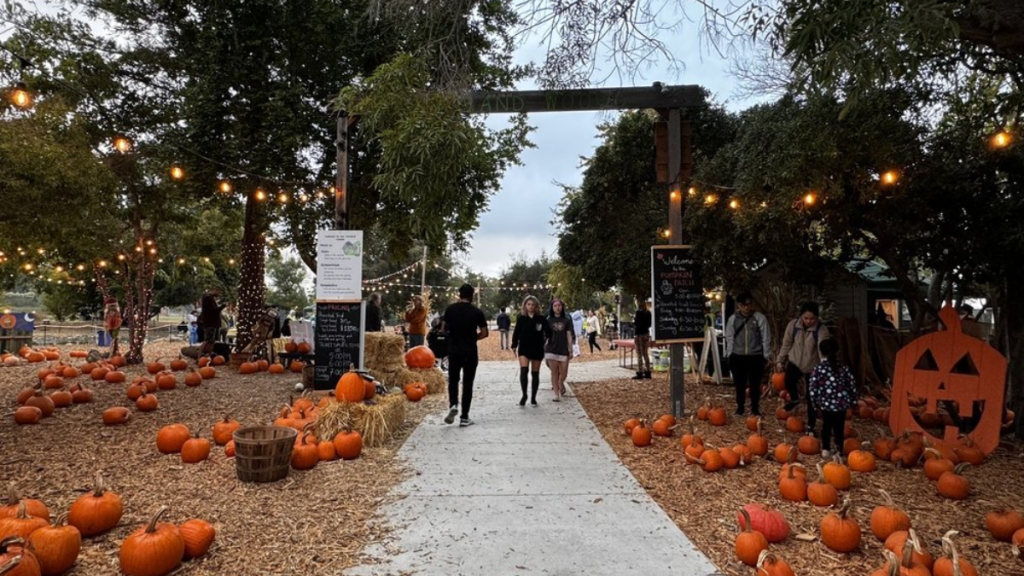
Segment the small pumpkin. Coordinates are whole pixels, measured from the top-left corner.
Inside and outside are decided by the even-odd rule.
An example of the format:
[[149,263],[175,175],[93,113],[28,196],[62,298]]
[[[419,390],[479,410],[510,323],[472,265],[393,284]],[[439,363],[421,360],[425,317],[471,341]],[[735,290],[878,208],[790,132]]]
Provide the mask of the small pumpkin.
[[426,395],[425,388],[420,386],[415,385],[418,383],[414,383],[406,386],[404,392],[408,400],[414,402],[418,402]]
[[107,491],[101,472],[96,473],[96,485],[93,491],[87,493],[78,498],[71,506],[68,513],[68,523],[78,529],[84,537],[90,537],[105,533],[114,528],[120,520],[123,514],[123,505],[121,499],[116,493]]
[[311,434],[307,433],[302,435],[298,443],[293,447],[291,459],[291,467],[297,470],[308,470],[314,468],[320,460],[316,440],[310,441]]
[[124,357],[120,355],[115,355],[110,358],[109,363],[116,368],[120,368],[126,366],[126,361]]
[[785,373],[781,372],[774,372],[771,377],[771,381],[774,391],[781,391],[785,389]]
[[61,514],[53,525],[43,527],[35,531],[29,536],[28,541],[35,554],[40,565],[40,571],[43,576],[56,576],[64,573],[70,569],[76,562],[80,553],[82,540],[81,532],[73,526],[66,525],[67,514]]
[[159,361],[155,361],[147,364],[147,372],[152,375],[156,375],[165,370],[165,365]]
[[825,473],[820,462],[816,466],[818,473],[818,481],[807,485],[807,499],[815,506],[824,507],[835,506],[838,502],[838,492],[836,487],[826,481],[825,477]]
[[848,467],[853,471],[864,473],[873,472],[877,470],[877,463],[874,455],[868,449],[871,445],[867,442],[863,442],[860,449],[855,450],[848,455],[847,460]]
[[187,369],[188,363],[180,355],[177,359],[170,361],[169,366],[171,371],[182,371]]
[[953,471],[944,472],[939,478],[937,484],[937,490],[939,494],[947,498],[955,500],[962,500],[968,498],[970,491],[970,482],[966,477],[962,476],[962,471],[970,464],[962,463],[956,466]]
[[764,457],[768,452],[769,447],[767,439],[762,432],[763,423],[759,417],[758,419],[755,432],[748,437],[746,445],[754,455]]
[[672,437],[672,425],[669,420],[662,418],[658,418],[652,425],[652,430],[655,435],[662,437]]
[[951,530],[944,535],[942,539],[942,548],[945,556],[939,558],[935,561],[932,572],[933,576],[978,576],[979,574],[976,568],[968,561],[960,556],[952,540],[953,536],[959,534],[956,530]]
[[151,394],[143,391],[142,395],[135,400],[136,408],[142,412],[148,412],[155,411],[158,407],[159,402],[155,394]]
[[55,409],[54,401],[40,389],[37,389],[33,395],[25,402],[25,406],[37,407],[41,412],[42,417],[46,418],[52,415]]
[[724,408],[719,406],[711,409],[708,413],[708,422],[714,426],[725,426],[728,422],[728,413]]
[[223,419],[214,424],[212,431],[212,435],[214,442],[218,445],[224,445],[233,439],[233,433],[242,426],[238,421],[232,419],[226,414]]
[[805,430],[805,424],[803,419],[798,416],[791,416],[786,419],[786,429],[790,432],[797,434],[802,434]]
[[126,377],[124,372],[119,371],[115,370],[107,372],[104,376],[104,380],[108,383],[114,384],[126,382]]
[[337,459],[337,454],[333,442],[328,440],[323,440],[318,443],[317,447],[318,457],[320,461],[332,461]]
[[763,550],[759,556],[757,564],[757,576],[795,576],[794,572],[787,562],[767,550]]
[[305,367],[305,362],[296,360],[289,363],[289,370],[293,373],[302,373]]
[[158,432],[156,439],[158,451],[164,454],[171,454],[180,452],[185,442],[191,438],[191,433],[185,425],[176,423],[162,427]]
[[199,374],[203,380],[207,380],[212,379],[216,377],[216,370],[209,366],[205,366],[199,369]]
[[65,380],[73,379],[77,378],[80,374],[79,370],[72,366],[65,366],[61,371],[61,375]]
[[640,424],[640,418],[630,418],[623,424],[623,428],[626,435],[631,435],[633,428]]
[[909,516],[902,510],[896,506],[890,494],[884,490],[879,490],[885,502],[883,505],[876,506],[871,513],[870,518],[870,523],[871,531],[878,540],[884,542],[893,533],[899,531],[908,531],[911,527],[911,522]]
[[751,528],[751,520],[749,514],[745,509],[741,508],[740,513],[743,519],[743,525],[741,531],[737,536],[735,542],[735,552],[738,559],[749,566],[757,566],[758,560],[763,552],[766,552],[768,548],[768,542],[765,536]]
[[435,367],[436,358],[433,352],[428,347],[420,345],[409,349],[404,358],[407,366],[411,368],[424,369]]
[[812,435],[804,435],[797,441],[797,447],[801,454],[808,455],[815,455],[821,453],[821,445],[820,440]]
[[159,390],[172,390],[176,388],[177,384],[176,377],[170,372],[162,372],[157,376],[155,381]]
[[183,559],[188,560],[204,556],[207,552],[215,539],[216,531],[213,525],[205,521],[197,519],[191,519],[179,525],[179,530],[184,542],[185,548]]
[[850,553],[859,547],[861,539],[861,530],[856,520],[847,515],[852,504],[848,497],[837,511],[829,514],[823,518],[820,524],[820,538],[822,543],[831,550],[841,553]]
[[986,459],[986,455],[969,437],[965,436],[962,440],[962,443],[953,449],[960,462],[966,462],[976,466],[982,465]]
[[224,365],[226,361],[224,357],[220,355],[217,355],[212,358],[211,363],[214,366],[222,366]]
[[1024,517],[1014,509],[1005,507],[987,513],[985,519],[986,527],[992,536],[998,541],[1007,542],[1011,542],[1013,535],[1019,530],[1024,529]]
[[12,516],[8,516],[0,518],[0,540],[12,537],[16,537],[26,539],[35,531],[41,528],[49,525],[48,520],[27,514],[25,502],[19,502],[16,515]]
[[46,522],[50,522],[50,512],[47,506],[41,500],[23,498],[19,492],[14,482],[11,482],[8,487],[8,496],[7,505],[0,507],[0,518],[17,516],[20,504],[24,504],[28,515],[44,519]]
[[61,376],[55,375],[50,375],[45,377],[43,381],[43,388],[49,390],[58,389],[64,387],[64,380]]
[[74,404],[87,403],[92,403],[94,395],[92,390],[87,388],[83,385],[77,385],[78,387],[72,391],[72,400]]
[[0,540],[0,575],[9,576],[39,576],[41,572],[41,567],[35,554],[27,544],[25,539],[16,536]]
[[32,406],[20,406],[15,411],[14,416],[16,425],[31,425],[38,424],[42,418],[42,412],[38,407]]
[[[366,389],[363,378],[355,369],[354,365],[350,365],[349,370],[340,377],[337,383],[334,391],[334,395],[337,400],[343,402],[361,402],[364,398]],[[410,396],[407,389],[406,394],[409,399],[417,402],[420,399],[413,400]]]
[[193,370],[191,370],[185,375],[184,382],[187,387],[196,387],[202,384],[203,378],[199,373]]
[[269,366],[268,372],[272,374],[284,374],[285,370],[284,366],[280,363],[274,363]]
[[783,498],[792,502],[801,502],[807,500],[807,486],[805,476],[795,474],[794,470],[797,465],[791,465],[788,469],[785,477],[780,480],[779,485],[779,491]]
[[363,445],[362,436],[358,431],[351,430],[347,430],[338,433],[334,438],[333,442],[337,456],[345,460],[352,460],[358,458],[361,453]]
[[904,556],[909,548],[912,559],[916,562],[926,567],[929,571],[933,568],[934,558],[927,550],[924,544],[918,537],[913,528],[906,531],[901,531],[893,532],[884,542],[884,549],[888,550],[900,557]]
[[62,408],[70,406],[73,402],[72,394],[67,390],[55,390],[49,394],[50,399],[53,401],[55,408]]
[[182,463],[198,463],[204,461],[209,457],[211,449],[211,444],[208,439],[196,437],[192,437],[183,444],[181,450],[181,459]]
[[234,440],[230,440],[225,446],[224,450],[226,458],[231,458],[235,456],[235,445]]
[[127,424],[130,418],[130,411],[124,407],[117,406],[106,409],[102,414],[102,418],[104,425],[110,426]]
[[[744,510],[749,514],[751,528],[763,534],[770,543],[777,543],[786,540],[791,530],[790,526],[782,513],[777,510],[754,503],[750,503],[743,506]],[[744,522],[742,514],[737,515],[741,530]]]
[[849,490],[852,483],[852,480],[849,468],[843,464],[839,456],[835,455],[832,460],[824,465],[824,477],[826,481],[840,491]]
[[258,373],[259,369],[258,365],[254,362],[244,362],[239,365],[239,374],[244,375],[248,375]]
[[652,439],[652,433],[643,420],[635,427],[633,429],[630,435],[634,446],[641,447],[646,447],[651,445]]
[[256,363],[258,371],[263,372],[267,371],[269,367],[269,362],[265,359],[258,359]]
[[135,531],[124,540],[119,552],[120,569],[129,576],[165,576],[179,566],[185,553],[185,542],[178,527],[171,523],[159,522],[160,517],[168,510],[166,506],[160,508],[147,525]]
[[871,576],[931,576],[930,571],[925,567],[913,559],[912,547],[907,547],[901,556],[890,550],[883,550],[883,554],[886,559],[886,564],[880,568],[871,573]]

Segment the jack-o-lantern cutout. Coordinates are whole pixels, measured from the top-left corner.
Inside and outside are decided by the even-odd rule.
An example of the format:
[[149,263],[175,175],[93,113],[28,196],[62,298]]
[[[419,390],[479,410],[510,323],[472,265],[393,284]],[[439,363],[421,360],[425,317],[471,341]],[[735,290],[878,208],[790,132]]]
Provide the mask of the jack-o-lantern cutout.
[[890,425],[893,434],[899,434],[909,429],[921,431],[934,440],[954,446],[961,435],[967,435],[986,455],[998,446],[1002,418],[1007,361],[997,350],[978,339],[963,333],[959,316],[952,307],[946,306],[938,313],[946,329],[916,339],[898,352],[895,365]]

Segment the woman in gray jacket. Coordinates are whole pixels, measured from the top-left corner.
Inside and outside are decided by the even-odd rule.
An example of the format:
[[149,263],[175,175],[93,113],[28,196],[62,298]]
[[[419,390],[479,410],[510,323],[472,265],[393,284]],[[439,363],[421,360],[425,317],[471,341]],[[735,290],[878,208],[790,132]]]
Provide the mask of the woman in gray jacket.
[[[800,394],[798,385],[800,380],[809,381],[809,375],[821,361],[819,342],[830,337],[829,331],[821,322],[819,316],[819,308],[816,302],[804,302],[799,309],[799,316],[787,325],[776,365],[776,372],[785,372],[785,384],[791,398],[784,407],[789,412],[799,405]],[[813,434],[816,424],[816,412],[810,401],[810,396],[806,394],[808,432]]]

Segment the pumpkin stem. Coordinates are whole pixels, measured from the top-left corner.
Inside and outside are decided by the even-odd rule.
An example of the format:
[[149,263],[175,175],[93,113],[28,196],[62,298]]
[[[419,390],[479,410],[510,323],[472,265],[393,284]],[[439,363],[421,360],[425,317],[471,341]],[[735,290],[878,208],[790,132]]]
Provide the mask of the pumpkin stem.
[[953,473],[957,475],[961,475],[963,471],[970,465],[968,462],[963,462],[956,465],[953,471]]
[[0,575],[6,574],[12,571],[19,566],[22,561],[23,556],[20,554],[14,556],[1,566],[0,567]]
[[883,489],[879,489],[879,491],[885,500],[886,507],[891,508],[895,508],[895,504],[891,496],[887,491]]
[[0,541],[0,554],[5,553],[10,546],[25,546],[26,544],[25,540],[18,536],[10,536]]
[[914,529],[910,528],[908,531],[908,540],[912,543],[914,551],[915,551],[919,554],[923,554],[923,548],[920,542]]
[[12,481],[9,485],[8,494],[8,504],[13,506],[17,504],[20,500],[20,496],[16,488],[16,484]]
[[53,523],[53,526],[58,527],[63,525],[66,523],[68,516],[68,512],[63,512],[57,516]]
[[96,475],[96,485],[92,495],[95,497],[101,497],[105,492],[105,486],[103,478],[101,472],[97,470]]
[[18,501],[18,507],[17,511],[16,518],[23,520],[28,518],[26,507],[24,500]]
[[146,528],[145,533],[154,533],[156,530],[156,525],[161,516],[162,516],[169,510],[168,506],[164,505],[157,511],[151,519]]
[[886,559],[886,563],[887,571],[889,576],[899,576],[899,569],[900,561],[894,552],[887,549],[883,550],[883,554]]
[[761,418],[758,418],[757,420],[755,434],[758,436],[762,436],[762,431],[763,423]]
[[742,532],[746,532],[751,531],[752,522],[749,513],[746,509],[741,507],[740,511],[742,515],[743,521]]
[[816,464],[816,468],[818,473],[818,483],[823,484],[825,483],[823,467],[821,463],[820,462]]
[[843,504],[840,507],[837,513],[839,517],[845,519],[850,509],[852,504],[848,495],[844,500]]
[[905,543],[904,547],[902,561],[901,563],[902,567],[909,568],[913,566],[913,554],[916,550],[919,554],[921,552],[915,549],[918,547],[915,545],[906,545]]
[[759,555],[756,563],[756,567],[759,575],[763,572],[769,572],[763,568],[766,562],[773,555],[766,549],[761,551]]

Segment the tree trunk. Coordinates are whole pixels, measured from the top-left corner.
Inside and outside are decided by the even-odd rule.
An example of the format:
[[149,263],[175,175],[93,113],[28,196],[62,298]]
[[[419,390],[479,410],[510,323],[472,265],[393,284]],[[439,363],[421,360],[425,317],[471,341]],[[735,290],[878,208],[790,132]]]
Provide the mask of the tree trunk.
[[[126,300],[125,315],[130,320],[129,335],[129,348],[125,358],[127,364],[137,364],[142,363],[144,358],[143,351],[148,333],[149,311],[152,303],[155,274],[155,267],[151,258],[144,249],[128,259],[122,269],[122,273],[125,277],[124,290]],[[144,236],[136,238],[136,245],[144,247]]]
[[1002,296],[1000,310],[1003,322],[1004,347],[1002,351],[1008,355],[1009,404],[1017,416],[1014,425],[1015,437],[1024,440],[1024,273],[1018,270],[1008,274]]
[[242,256],[240,274],[240,283],[238,291],[238,315],[236,349],[240,350],[246,347],[252,339],[253,328],[264,313],[265,285],[265,238],[263,217],[261,204],[250,194],[246,202],[242,244]]

